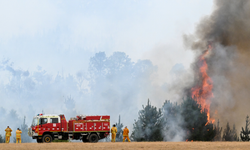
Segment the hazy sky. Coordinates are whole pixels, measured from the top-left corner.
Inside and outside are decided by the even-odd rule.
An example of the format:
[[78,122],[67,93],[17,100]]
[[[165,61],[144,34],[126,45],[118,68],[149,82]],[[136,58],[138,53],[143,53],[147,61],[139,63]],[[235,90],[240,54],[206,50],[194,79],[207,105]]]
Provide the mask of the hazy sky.
[[44,0],[40,1],[28,0],[19,1],[11,0],[6,1],[2,0],[0,4],[0,49],[1,59],[6,58],[13,62],[16,68],[20,68],[31,71],[40,66],[52,75],[62,71],[67,74],[74,74],[81,70],[87,70],[89,58],[94,56],[95,52],[104,51],[108,56],[117,51],[125,52],[134,61],[141,59],[150,59],[158,68],[160,80],[167,80],[168,74],[173,66],[177,64],[183,64],[186,69],[193,60],[192,52],[184,49],[182,39],[182,34],[194,33],[194,28],[201,18],[211,13],[213,6],[213,0],[141,0],[80,0],[64,1],[58,0],[50,1]]
[[[42,0],[38,1],[34,0],[0,0],[0,61],[9,60],[8,64],[0,63],[0,96],[1,107],[7,110],[14,109],[22,113],[19,117],[27,116],[27,121],[30,122],[34,114],[39,113],[42,109],[48,112],[62,112],[66,113],[63,108],[54,108],[54,103],[60,103],[64,101],[64,97],[73,96],[77,112],[92,114],[94,115],[104,113],[101,109],[95,114],[90,110],[82,112],[82,106],[98,103],[95,97],[79,95],[79,92],[73,87],[75,80],[68,79],[62,80],[58,83],[56,81],[58,73],[66,75],[71,74],[74,79],[80,73],[87,72],[90,60],[97,52],[105,52],[108,59],[115,51],[123,52],[136,63],[146,59],[150,60],[157,69],[150,78],[137,85],[143,88],[135,88],[137,83],[141,77],[133,83],[126,85],[125,81],[118,81],[116,86],[113,90],[119,90],[114,98],[112,91],[104,95],[106,89],[103,87],[98,93],[94,93],[100,101],[108,106],[111,105],[105,101],[110,101],[113,97],[113,102],[118,101],[117,111],[107,112],[113,119],[113,124],[120,113],[123,119],[132,129],[132,123],[137,116],[136,115],[142,104],[145,104],[148,98],[152,99],[152,104],[161,107],[165,99],[175,100],[175,95],[170,95],[171,91],[166,91],[165,84],[170,84],[175,81],[182,82],[175,76],[180,76],[180,71],[188,72],[190,65],[194,60],[193,52],[187,49],[183,45],[183,34],[193,34],[194,30],[201,19],[212,12],[213,8],[213,0],[207,0],[107,0],[73,0],[69,1],[53,0]],[[133,109],[129,115],[126,108],[122,113],[120,110],[126,98],[130,99],[128,106]],[[49,103],[42,108],[35,103],[44,101]],[[106,80],[102,82],[107,84],[112,89],[112,85]],[[1,70],[4,65],[7,72]],[[150,83],[148,87],[144,86],[144,83]],[[107,86],[104,84],[96,86],[98,87]],[[56,79],[52,81],[51,76],[54,76]],[[134,96],[129,90],[135,91]],[[46,75],[40,70],[46,70]],[[126,79],[123,73],[121,79]],[[128,88],[122,90],[123,85]],[[13,94],[7,92],[14,91]]]

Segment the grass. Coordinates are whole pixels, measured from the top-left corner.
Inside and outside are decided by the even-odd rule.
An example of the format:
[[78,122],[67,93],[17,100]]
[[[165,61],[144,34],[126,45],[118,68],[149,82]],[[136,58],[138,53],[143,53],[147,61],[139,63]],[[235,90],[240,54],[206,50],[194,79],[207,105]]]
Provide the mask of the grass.
[[68,140],[54,140],[51,142],[71,142]]

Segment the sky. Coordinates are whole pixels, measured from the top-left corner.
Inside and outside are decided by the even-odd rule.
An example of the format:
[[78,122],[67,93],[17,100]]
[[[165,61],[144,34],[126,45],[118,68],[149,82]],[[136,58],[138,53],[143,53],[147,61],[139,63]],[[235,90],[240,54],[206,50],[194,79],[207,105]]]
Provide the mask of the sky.
[[[210,15],[213,9],[213,0],[204,1],[196,0],[120,0],[78,0],[67,1],[57,0],[52,1],[46,0],[41,1],[33,0],[25,0],[21,1],[10,0],[8,1],[0,1],[0,61],[4,61],[8,60],[9,65],[12,70],[12,74],[19,72],[25,77],[25,72],[31,78],[20,77],[25,79],[25,84],[34,79],[38,79],[39,74],[43,74],[42,70],[45,70],[46,74],[56,78],[58,74],[67,76],[72,75],[72,78],[76,78],[79,73],[85,74],[89,69],[90,59],[100,52],[105,52],[107,58],[113,56],[114,52],[121,52],[126,54],[135,64],[141,60],[149,60],[156,69],[150,77],[153,86],[163,86],[176,81],[176,76],[180,76],[178,69],[188,73],[190,65],[194,60],[194,54],[185,47],[183,43],[183,34],[194,34],[196,26],[203,17]],[[15,81],[13,76],[1,70],[0,75],[0,83],[4,85]],[[14,96],[8,103],[0,98],[1,106],[8,110],[13,106],[13,109],[19,110],[16,105]],[[163,91],[164,93],[160,101],[152,101],[153,105],[161,106],[168,93]],[[58,90],[47,94],[52,98],[56,98],[56,94],[61,95],[62,91]],[[146,100],[136,102],[138,106],[146,105]],[[73,95],[74,100],[78,98],[77,94]],[[44,91],[48,92],[47,88],[40,88]],[[35,107],[31,112],[36,114]],[[76,100],[76,108],[80,106]],[[50,82],[57,83],[49,79],[47,80]],[[153,95],[161,95],[156,92]],[[66,94],[65,98],[71,94]],[[34,107],[31,102],[27,101]],[[60,98],[55,102],[59,102]],[[22,104],[21,100],[18,104]],[[118,118],[118,114],[114,117]],[[26,111],[21,112],[31,113]],[[31,97],[35,95],[34,92]]]
[[74,1],[25,1],[1,1],[0,10],[0,49],[1,57],[10,59],[15,63],[16,67],[20,67],[24,69],[35,70],[39,65],[52,74],[63,71],[67,74],[73,74],[79,71],[87,68],[89,59],[94,53],[102,51],[109,55],[116,51],[122,51],[129,55],[133,60],[144,59],[149,59],[159,67],[164,67],[166,74],[177,63],[182,63],[187,69],[193,57],[192,52],[187,51],[183,46],[182,38],[183,34],[192,33],[197,24],[201,18],[211,13],[213,4],[213,1],[206,1],[192,0],[188,1],[180,0],[176,1],[172,0],[168,1],[161,0],[151,1],[130,0],[120,1],[111,0],[105,1],[96,0]]

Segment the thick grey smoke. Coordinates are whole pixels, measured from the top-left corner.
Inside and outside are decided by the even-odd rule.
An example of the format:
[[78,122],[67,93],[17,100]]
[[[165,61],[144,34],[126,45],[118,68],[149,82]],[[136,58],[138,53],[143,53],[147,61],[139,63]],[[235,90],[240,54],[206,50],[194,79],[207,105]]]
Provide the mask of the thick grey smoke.
[[163,133],[162,131],[164,141],[183,141],[185,140],[186,132],[183,128],[184,124],[185,124],[183,116],[179,113],[180,108],[181,107],[177,105],[177,103],[174,104],[167,100],[166,100],[164,104],[162,110],[163,116]]
[[[244,123],[245,116],[249,114],[250,96],[250,78],[249,80],[250,72],[249,66],[250,64],[250,12],[250,0],[216,0],[213,13],[209,16],[203,18],[197,27],[196,33],[193,35],[185,35],[184,38],[187,45],[196,52],[198,57],[206,48],[209,43],[213,46],[211,53],[206,59],[208,66],[208,73],[213,81],[213,89],[214,97],[211,103],[211,116],[215,119],[220,119],[225,127],[227,120],[231,124],[235,123],[238,130]],[[197,75],[194,80],[200,80]]]

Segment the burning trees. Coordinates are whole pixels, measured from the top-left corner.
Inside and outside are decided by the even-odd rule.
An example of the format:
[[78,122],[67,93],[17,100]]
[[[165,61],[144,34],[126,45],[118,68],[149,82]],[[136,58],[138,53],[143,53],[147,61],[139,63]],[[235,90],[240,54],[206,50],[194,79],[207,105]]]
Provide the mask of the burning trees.
[[166,141],[182,141],[186,140],[187,141],[211,141],[214,137],[216,132],[213,128],[213,124],[212,123],[208,123],[207,117],[207,113],[206,111],[202,111],[202,109],[201,105],[196,102],[198,101],[196,101],[190,97],[186,99],[179,105],[175,104],[173,104],[169,101],[165,101],[165,102],[162,109],[163,115],[162,124],[164,139]]
[[212,141],[215,136],[216,131],[213,127],[213,124],[208,122],[207,117],[207,111],[202,111],[201,105],[199,104],[193,99],[190,97],[186,99],[180,104],[174,103],[174,104],[167,100],[164,102],[162,109],[157,110],[157,108],[153,106],[148,102],[145,108],[143,105],[143,109],[139,111],[139,115],[138,120],[134,123],[133,127],[133,131],[131,136],[133,140],[138,141],[186,141],[184,140],[193,141]]
[[214,138],[215,134],[215,131],[212,124],[208,123],[207,118],[207,114],[205,111],[201,111],[201,105],[198,104],[195,100],[190,97],[186,99],[179,105],[175,104],[173,104],[169,101],[165,101],[165,102],[162,109],[163,109],[163,116],[162,123],[164,139],[166,141],[185,141],[183,140],[190,141],[210,141]]
[[242,126],[242,132],[241,130],[240,136],[242,141],[249,141],[250,139],[249,135],[250,133],[249,128],[248,127],[250,123],[249,118],[249,116],[247,116],[246,119],[246,123],[245,130]]
[[[197,60],[193,63],[194,83],[186,88],[195,96],[194,99],[198,98],[197,101],[203,108],[207,109],[209,122],[213,122],[214,119],[220,118],[222,123],[224,124],[228,121],[236,123],[236,127],[239,127],[242,122],[238,116],[243,112],[248,111],[250,102],[249,100],[250,94],[249,90],[250,86],[250,82],[249,78],[250,74],[249,68],[250,60],[249,58],[250,54],[250,29],[250,20],[249,22],[250,14],[250,0],[214,0],[214,9],[211,14],[203,18],[197,26],[195,33],[189,36],[184,36],[186,46],[193,50],[196,55]],[[248,131],[244,130],[242,132],[242,136],[244,140],[248,140]],[[207,49],[205,52],[204,50],[207,45],[213,45]]]
[[212,80],[209,76],[207,72],[208,70],[208,66],[205,58],[209,53],[212,49],[212,47],[213,46],[209,45],[207,50],[200,56],[196,63],[197,75],[199,79],[199,82],[192,88],[191,89],[191,93],[192,97],[201,107],[201,111],[206,111],[207,115],[207,120],[210,121],[210,107],[211,99],[213,96],[212,90],[213,88],[213,84]]
[[212,140],[214,137],[216,132],[215,131],[213,128],[213,124],[208,122],[208,114],[204,111],[202,111],[202,107],[195,100],[191,98],[186,98],[181,105],[181,114],[184,120],[183,128],[185,129],[186,133],[186,139],[189,141],[212,141]]

